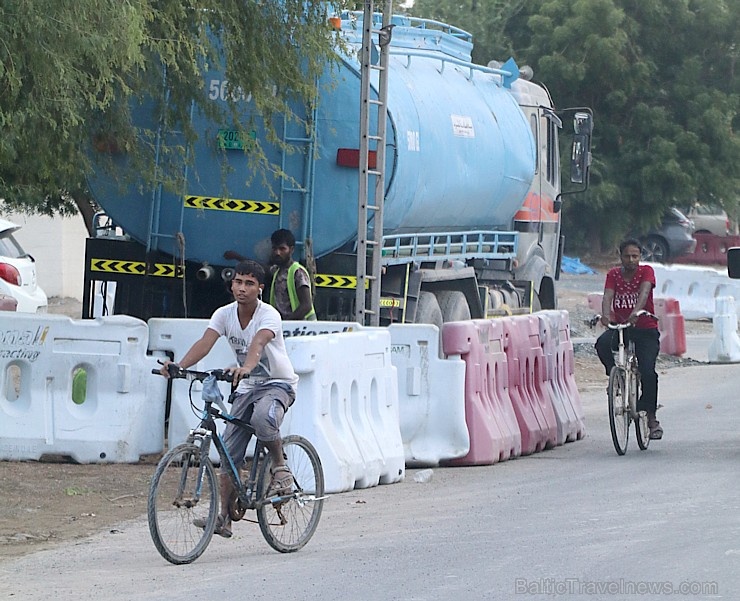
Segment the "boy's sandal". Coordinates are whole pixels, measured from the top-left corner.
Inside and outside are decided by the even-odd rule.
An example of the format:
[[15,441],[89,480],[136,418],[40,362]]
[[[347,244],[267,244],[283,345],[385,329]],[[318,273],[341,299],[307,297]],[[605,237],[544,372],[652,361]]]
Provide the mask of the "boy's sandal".
[[[229,528],[224,525],[224,517],[218,514],[214,528],[214,533],[225,538],[232,538],[232,532]],[[201,518],[195,518],[192,522],[194,526],[204,529],[206,524],[205,519]]]
[[271,477],[271,481],[268,490],[268,496],[278,495],[282,496],[291,493],[294,481],[292,473],[287,465],[282,465],[270,469]]

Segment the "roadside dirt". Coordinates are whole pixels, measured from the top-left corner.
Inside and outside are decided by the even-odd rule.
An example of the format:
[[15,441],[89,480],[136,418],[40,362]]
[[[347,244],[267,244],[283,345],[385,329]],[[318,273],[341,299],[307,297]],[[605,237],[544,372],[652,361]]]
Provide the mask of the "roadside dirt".
[[[0,462],[0,560],[23,555],[53,546],[72,542],[107,529],[114,531],[117,524],[145,514],[149,481],[158,460],[156,456],[142,458],[138,464],[79,465],[65,462],[59,457],[40,462]],[[570,311],[573,338],[594,336],[595,332],[584,331],[583,320],[593,315],[586,301],[587,293],[602,289],[604,276],[600,274],[589,276],[567,276],[562,279],[559,288],[559,307]],[[576,380],[582,392],[605,385],[603,371],[590,345],[579,345],[576,349]],[[51,299],[49,311],[79,317],[79,304],[65,299]],[[687,334],[711,332],[711,322],[687,322]],[[660,371],[690,362],[661,356]]]

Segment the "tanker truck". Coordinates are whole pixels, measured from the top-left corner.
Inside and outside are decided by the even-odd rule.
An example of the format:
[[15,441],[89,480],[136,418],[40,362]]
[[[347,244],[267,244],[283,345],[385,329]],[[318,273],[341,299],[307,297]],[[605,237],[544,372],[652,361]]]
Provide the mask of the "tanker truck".
[[[102,297],[97,286],[116,285],[115,297],[102,311],[149,317],[208,317],[214,309],[230,300],[225,282],[233,263],[223,258],[228,249],[266,263],[270,255],[270,233],[279,228],[292,229],[297,241],[295,257],[308,266],[315,285],[315,309],[320,320],[355,320],[358,261],[358,199],[361,167],[383,176],[384,189],[380,259],[380,323],[436,323],[557,307],[555,289],[563,243],[560,230],[561,199],[559,135],[565,114],[574,119],[570,177],[583,191],[588,182],[592,117],[588,108],[556,111],[546,87],[531,81],[531,69],[519,69],[514,61],[478,65],[471,63],[472,35],[451,25],[395,14],[383,44],[388,67],[371,75],[368,100],[385,106],[385,135],[370,137],[365,158],[361,149],[362,13],[343,13],[336,27],[346,44],[339,50],[339,67],[327,68],[317,87],[317,98],[311,108],[292,107],[311,127],[295,127],[289,119],[275,122],[284,144],[272,144],[248,94],[241,97],[243,118],[250,123],[248,136],[234,123],[215,123],[194,112],[191,125],[199,133],[190,162],[182,167],[184,186],[175,191],[134,182],[122,187],[119,174],[131,169],[125,153],[98,148],[107,163],[89,177],[89,189],[105,215],[86,247],[83,317],[92,317]],[[279,166],[282,177],[272,180],[249,173],[249,143],[258,139],[271,163]],[[225,102],[229,87],[220,70],[204,70],[203,87],[211,103]],[[155,131],[157,124],[156,112],[145,102],[133,109],[134,121]],[[383,16],[375,14],[372,22],[373,52],[378,53]],[[157,141],[179,135],[175,127],[160,132]],[[370,214],[364,223],[372,232],[377,220]],[[384,97],[379,77],[387,77]]]

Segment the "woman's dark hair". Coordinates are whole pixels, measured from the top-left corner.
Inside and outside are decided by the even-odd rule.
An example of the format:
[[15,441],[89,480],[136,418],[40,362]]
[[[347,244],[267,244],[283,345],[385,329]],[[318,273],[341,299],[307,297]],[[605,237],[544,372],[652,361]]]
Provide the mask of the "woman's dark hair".
[[633,238],[629,238],[622,241],[619,246],[619,251],[620,257],[627,246],[634,246],[638,248],[641,254],[642,252],[642,245],[637,239]]

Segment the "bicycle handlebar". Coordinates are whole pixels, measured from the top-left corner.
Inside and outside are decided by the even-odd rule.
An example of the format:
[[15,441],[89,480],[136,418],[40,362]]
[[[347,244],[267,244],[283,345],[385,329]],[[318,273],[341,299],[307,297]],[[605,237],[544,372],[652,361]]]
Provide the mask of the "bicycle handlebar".
[[[609,323],[608,328],[615,330],[624,329],[632,327],[632,323],[626,322],[621,324],[613,323]],[[639,310],[636,315],[638,317],[644,315],[654,318],[656,321],[659,320],[658,316],[644,309]],[[600,322],[602,316],[601,314],[597,314],[589,320],[587,322],[590,327],[593,327]]]
[[[180,367],[174,363],[169,363],[167,366],[169,377],[175,379],[185,379],[189,378],[201,381],[205,380],[209,376],[214,376],[218,381],[233,382],[233,373],[228,373],[222,369],[216,369],[205,371],[200,371],[185,369]],[[152,369],[151,373],[155,375],[162,375],[159,369]]]

